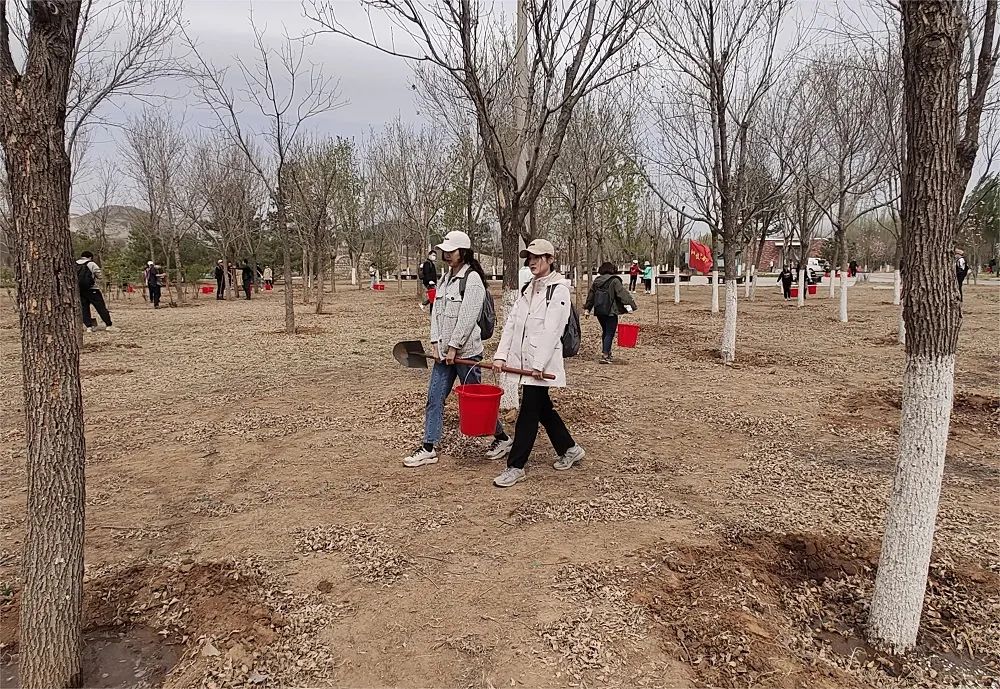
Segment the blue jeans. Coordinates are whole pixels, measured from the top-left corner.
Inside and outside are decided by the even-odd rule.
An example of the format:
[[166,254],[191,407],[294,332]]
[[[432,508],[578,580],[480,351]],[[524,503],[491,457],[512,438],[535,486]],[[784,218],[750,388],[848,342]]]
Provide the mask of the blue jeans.
[[[461,365],[448,365],[442,362],[435,362],[431,374],[426,405],[424,442],[437,445],[443,435],[443,424],[444,404],[452,389],[457,378],[461,384],[479,384],[481,380],[480,368]],[[496,437],[504,435],[502,423],[498,417],[495,432]],[[481,355],[469,358],[477,361],[481,359]]]
[[602,351],[605,356],[611,356],[612,347],[618,324],[618,316],[614,315],[602,316],[597,314],[597,318],[602,328]]

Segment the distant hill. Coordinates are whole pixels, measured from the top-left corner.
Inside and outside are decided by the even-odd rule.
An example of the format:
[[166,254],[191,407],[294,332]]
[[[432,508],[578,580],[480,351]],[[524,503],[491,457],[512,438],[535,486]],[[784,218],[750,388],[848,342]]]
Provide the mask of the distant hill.
[[126,241],[134,222],[135,215],[142,215],[146,212],[138,208],[130,206],[110,205],[94,211],[82,214],[70,216],[70,229],[75,232],[90,234],[100,225],[102,218],[106,218],[106,232],[109,239],[113,241]]

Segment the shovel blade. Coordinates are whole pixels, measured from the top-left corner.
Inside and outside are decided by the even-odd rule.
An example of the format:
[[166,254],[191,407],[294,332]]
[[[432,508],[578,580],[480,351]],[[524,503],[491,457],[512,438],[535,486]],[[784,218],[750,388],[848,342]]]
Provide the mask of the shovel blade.
[[393,349],[393,356],[399,363],[408,368],[428,368],[428,361],[426,357],[422,342],[418,341],[403,341],[396,344]]

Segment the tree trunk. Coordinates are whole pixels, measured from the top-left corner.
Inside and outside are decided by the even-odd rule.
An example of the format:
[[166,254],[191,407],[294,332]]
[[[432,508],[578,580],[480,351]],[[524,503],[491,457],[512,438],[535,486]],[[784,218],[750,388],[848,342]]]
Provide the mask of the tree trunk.
[[843,323],[848,322],[848,275],[849,259],[846,240],[846,228],[840,232],[839,244],[840,268],[840,295],[838,317],[839,321]]
[[950,256],[955,234],[959,195],[955,193],[958,176],[958,85],[962,43],[962,23],[957,4],[943,0],[901,3],[904,29],[904,90],[903,107],[906,147],[903,247],[907,278],[903,287],[904,316],[906,327],[906,364],[903,382],[899,450],[869,620],[869,635],[900,653],[913,648],[916,641],[927,580],[952,408],[955,354],[961,321],[961,305]]
[[901,304],[901,274],[898,267],[894,270],[893,279],[893,304],[897,306]]
[[295,319],[293,295],[292,269],[290,251],[290,231],[286,219],[286,210],[282,183],[279,178],[279,184],[277,210],[277,221],[281,230],[281,235],[283,258],[283,271],[285,318],[285,329],[287,334],[295,334]]
[[315,313],[319,314],[323,313],[325,283],[325,265],[324,267],[325,251],[321,247],[316,253],[316,258],[317,264],[316,268],[317,286]]
[[806,294],[806,290],[808,289],[807,280],[807,270],[801,266],[798,272],[798,288],[797,305],[799,308],[804,307]]
[[27,499],[20,613],[19,670],[21,686],[27,689],[75,686],[80,681],[85,497],[85,449],[83,409],[79,367],[81,334],[79,293],[69,225],[71,166],[64,140],[67,97],[80,2],[33,3],[29,14],[30,28],[26,74],[22,77],[12,73],[14,66],[0,61],[0,130],[14,222],[10,232],[21,337],[26,446]]
[[840,250],[839,239],[835,251],[834,260],[831,266],[831,277],[829,287],[829,299],[834,299],[835,295],[836,273],[840,264],[839,260],[840,254]]
[[[516,211],[506,210],[501,227],[501,246],[503,255],[504,271],[501,318],[499,323],[505,323],[519,295],[517,283],[518,265],[518,243],[523,227],[517,221]],[[501,399],[501,410],[517,409],[519,405],[519,394],[516,376],[502,376],[501,383],[504,393]],[[502,226],[507,223],[507,227]]]
[[711,290],[711,313],[717,313],[720,311],[719,302],[719,289],[718,285],[719,281],[719,273],[717,269],[713,267],[711,274],[711,279],[712,283]]
[[183,305],[185,302],[184,295],[182,291],[183,285],[181,281],[183,270],[179,245],[179,240],[175,238],[172,242],[175,265],[178,278],[175,284],[175,290],[177,297],[178,303]]
[[[721,355],[724,364],[729,365],[735,361],[736,334],[737,328],[738,290],[736,280],[736,262],[734,241],[727,241],[724,246],[726,289],[726,304],[721,345]],[[718,291],[716,286],[716,299]]]
[[674,267],[674,304],[680,304],[680,280],[679,261],[676,261]]
[[302,305],[310,304],[311,272],[309,262],[309,255],[305,246],[303,244],[302,251],[302,257],[301,261],[302,271]]

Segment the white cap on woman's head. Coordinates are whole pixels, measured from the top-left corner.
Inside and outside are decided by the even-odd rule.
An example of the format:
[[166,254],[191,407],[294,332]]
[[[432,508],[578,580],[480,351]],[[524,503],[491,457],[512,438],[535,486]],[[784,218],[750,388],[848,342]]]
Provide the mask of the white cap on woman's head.
[[459,231],[452,231],[447,233],[443,241],[436,247],[445,252],[451,252],[461,248],[471,249],[471,241],[469,237],[466,233]]
[[149,266],[155,265],[153,261],[148,261],[147,264]]
[[535,239],[523,250],[519,253],[521,258],[527,258],[529,255],[540,256],[548,255],[555,256],[555,248],[553,244],[547,240],[543,239]]

